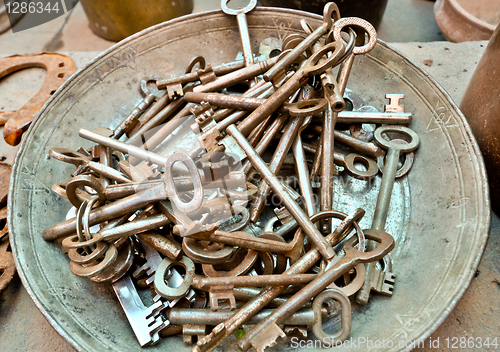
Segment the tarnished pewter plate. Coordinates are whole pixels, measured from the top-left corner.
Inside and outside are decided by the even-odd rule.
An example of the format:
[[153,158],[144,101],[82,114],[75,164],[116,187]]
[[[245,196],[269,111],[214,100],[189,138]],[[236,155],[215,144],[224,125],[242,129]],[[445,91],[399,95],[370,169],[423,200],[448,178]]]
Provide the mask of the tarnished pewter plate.
[[[46,243],[42,238],[42,230],[63,220],[71,204],[51,191],[52,183],[66,181],[73,168],[48,157],[50,147],[78,148],[91,146],[89,142],[78,137],[78,129],[83,126],[89,129],[105,126],[115,127],[141,99],[137,84],[145,75],[154,74],[166,76],[170,73],[182,74],[189,58],[201,54],[213,65],[233,60],[240,50],[240,41],[235,18],[217,11],[185,17],[150,28],[117,44],[70,79],[47,104],[32,125],[16,160],[11,186],[9,223],[12,243],[20,275],[33,300],[56,330],[76,349],[84,351],[137,351],[141,350],[120,306],[110,287],[76,277],[69,270],[68,260],[57,243]],[[358,57],[347,87],[361,95],[366,103],[382,110],[386,93],[405,93],[404,108],[414,116],[411,127],[420,135],[421,143],[409,176],[397,182],[386,230],[396,238],[397,246],[392,254],[397,280],[393,297],[374,296],[366,307],[354,307],[352,334],[353,341],[363,338],[386,345],[373,350],[403,350],[399,342],[421,340],[429,336],[447,316],[470,283],[486,243],[490,216],[488,192],[484,167],[477,145],[462,115],[439,85],[407,59],[383,43],[379,43],[367,56]],[[282,38],[289,33],[301,31],[299,21],[303,16],[315,27],[321,24],[319,16],[296,11],[266,8],[253,11],[248,17],[254,52],[263,39],[272,36]],[[378,181],[368,187],[348,181],[344,185],[339,178],[334,199],[341,210],[349,211],[360,205],[366,205],[367,214],[362,223],[365,228],[371,226]],[[165,339],[149,350],[188,350],[179,337]],[[276,350],[294,349],[288,340],[279,344]],[[237,350],[234,339],[225,343],[226,350]]]

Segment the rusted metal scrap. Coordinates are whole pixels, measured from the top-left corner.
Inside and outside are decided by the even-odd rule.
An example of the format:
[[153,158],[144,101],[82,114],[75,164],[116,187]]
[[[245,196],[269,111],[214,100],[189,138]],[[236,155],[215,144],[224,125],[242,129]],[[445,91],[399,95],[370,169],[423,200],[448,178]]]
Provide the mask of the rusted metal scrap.
[[16,55],[7,57],[0,59],[0,79],[12,73],[29,68],[44,68],[47,72],[46,77],[44,82],[38,93],[29,100],[23,107],[16,111],[6,111],[0,112],[0,124],[5,124],[4,133],[4,138],[7,143],[14,146],[20,143],[23,132],[27,130],[32,120],[35,118],[39,111],[48,100],[57,90],[76,70],[74,63],[70,58],[64,55],[44,52],[40,54]]

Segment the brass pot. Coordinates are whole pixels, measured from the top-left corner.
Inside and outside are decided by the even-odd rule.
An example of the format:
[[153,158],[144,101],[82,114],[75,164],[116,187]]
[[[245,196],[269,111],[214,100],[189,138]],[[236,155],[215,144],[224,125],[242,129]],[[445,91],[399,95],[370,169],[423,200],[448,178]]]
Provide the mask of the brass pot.
[[500,25],[498,25],[492,36],[482,57],[469,83],[460,105],[460,108],[464,114],[476,138],[480,148],[483,154],[490,184],[492,207],[498,213],[500,209],[500,98]]
[[91,30],[99,36],[105,39],[113,41],[119,41],[129,36],[146,28],[171,19],[191,13],[193,9],[193,0],[175,0],[171,1],[157,0],[80,0],[82,5],[88,19]]

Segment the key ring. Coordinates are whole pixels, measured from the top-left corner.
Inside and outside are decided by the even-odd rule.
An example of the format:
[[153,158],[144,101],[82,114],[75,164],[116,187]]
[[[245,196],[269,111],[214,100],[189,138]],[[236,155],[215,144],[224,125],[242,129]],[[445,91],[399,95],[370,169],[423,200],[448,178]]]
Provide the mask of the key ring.
[[230,0],[222,0],[221,3],[221,8],[224,13],[230,15],[236,16],[240,14],[245,14],[249,12],[255,8],[257,4],[257,0],[250,0],[247,6],[243,7],[244,8],[233,9],[228,7],[228,2],[229,4]]
[[77,208],[80,206],[85,199],[79,194],[83,193],[78,189],[85,187],[89,187],[95,191],[98,198],[99,204],[105,204],[106,201],[105,190],[104,186],[101,183],[96,177],[89,175],[79,175],[72,178],[66,185],[66,195],[71,204]]
[[[314,311],[315,322],[312,326],[312,330],[316,338],[322,341],[330,341],[333,343],[346,340],[349,336],[351,331],[351,304],[346,294],[339,290],[335,289],[327,289],[321,293],[314,299],[312,307]],[[335,334],[328,334],[324,332],[323,328],[321,307],[322,309],[323,303],[328,299],[333,299],[340,303],[341,307],[341,330]]]

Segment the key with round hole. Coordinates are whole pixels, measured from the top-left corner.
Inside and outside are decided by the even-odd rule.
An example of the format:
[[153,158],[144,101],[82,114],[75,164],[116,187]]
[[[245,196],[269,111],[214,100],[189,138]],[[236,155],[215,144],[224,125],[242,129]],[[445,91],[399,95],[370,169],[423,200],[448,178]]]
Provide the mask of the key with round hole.
[[[335,148],[334,151],[334,160],[337,165],[344,167],[345,172],[351,176],[358,179],[364,180],[368,180],[374,178],[378,173],[378,166],[377,162],[373,159],[360,154],[347,152],[341,149]],[[318,148],[310,144],[304,143],[304,150],[309,153],[315,154]],[[357,167],[356,164],[360,164],[364,166],[366,170],[362,170]]]
[[[210,325],[214,326],[219,324],[230,318],[233,312],[224,310],[213,311],[209,309],[176,308],[171,308],[167,313],[168,320],[173,324],[195,324]],[[298,311],[290,316],[284,323],[286,325],[305,325],[312,326],[316,321],[315,311],[312,309],[304,309]],[[253,316],[250,320],[245,323],[249,324],[256,324],[267,316],[271,314],[273,310],[269,309],[265,309]],[[319,315],[324,318],[328,315],[326,308],[319,307]]]
[[273,311],[273,313],[257,324],[238,341],[238,346],[244,351],[248,350],[252,345],[259,352],[264,351],[266,347],[273,346],[276,342],[277,338],[286,336],[279,326],[285,319],[299,309],[313,297],[319,294],[337,279],[360,263],[373,262],[382,258],[394,248],[394,240],[391,235],[382,231],[372,229],[364,231],[365,235],[368,239],[376,241],[380,244],[374,249],[367,252],[362,252],[354,248],[356,238],[353,237],[345,242],[344,247],[345,256],[287,300],[287,302]]
[[[237,329],[281,294],[288,286],[277,286],[275,287],[267,287],[236,312],[231,318],[215,327],[209,335],[199,341],[193,350],[199,352],[204,352],[212,350]],[[331,216],[342,220],[334,232],[326,237],[330,244],[334,244],[342,237],[346,230],[354,226],[357,231],[361,231],[356,222],[363,217],[365,212],[361,209],[357,209],[356,211],[349,215],[337,211],[319,212],[310,218],[313,223]],[[283,274],[297,274],[304,273],[313,267],[317,261],[321,259],[321,255],[318,248],[313,248],[287,269]]]
[[275,193],[279,195],[284,205],[294,218],[304,229],[304,231],[315,244],[323,257],[328,260],[335,256],[335,252],[332,247],[328,244],[324,237],[286,190],[278,178],[270,170],[262,159],[249,144],[242,133],[238,130],[236,126],[232,125],[227,128],[227,133],[234,137],[237,142],[246,153],[248,158],[252,164],[272,188]]
[[[383,148],[387,150],[385,165],[378,197],[372,224],[372,229],[384,231],[388,213],[400,155],[402,153],[407,153],[415,151],[419,145],[419,136],[412,130],[403,126],[381,126],[375,130],[374,137],[376,142]],[[363,286],[356,296],[356,302],[363,304],[367,304],[373,285],[373,276],[377,274],[376,263],[371,263],[366,266],[366,278]],[[381,281],[386,282],[386,275],[389,286],[384,286],[388,289],[383,292],[388,295],[392,295],[392,291],[391,286],[394,281],[394,275],[391,273],[383,273],[384,277]],[[403,135],[407,138],[407,143],[396,142],[383,136],[391,134],[389,133]],[[374,243],[368,243],[368,249],[373,248]]]
[[246,14],[255,8],[257,4],[257,0],[249,0],[248,5],[242,8],[234,9],[228,7],[229,0],[221,0],[221,8],[223,12],[229,15],[236,16],[242,44],[244,60],[246,66],[252,65],[254,61],[252,52],[251,43]]

